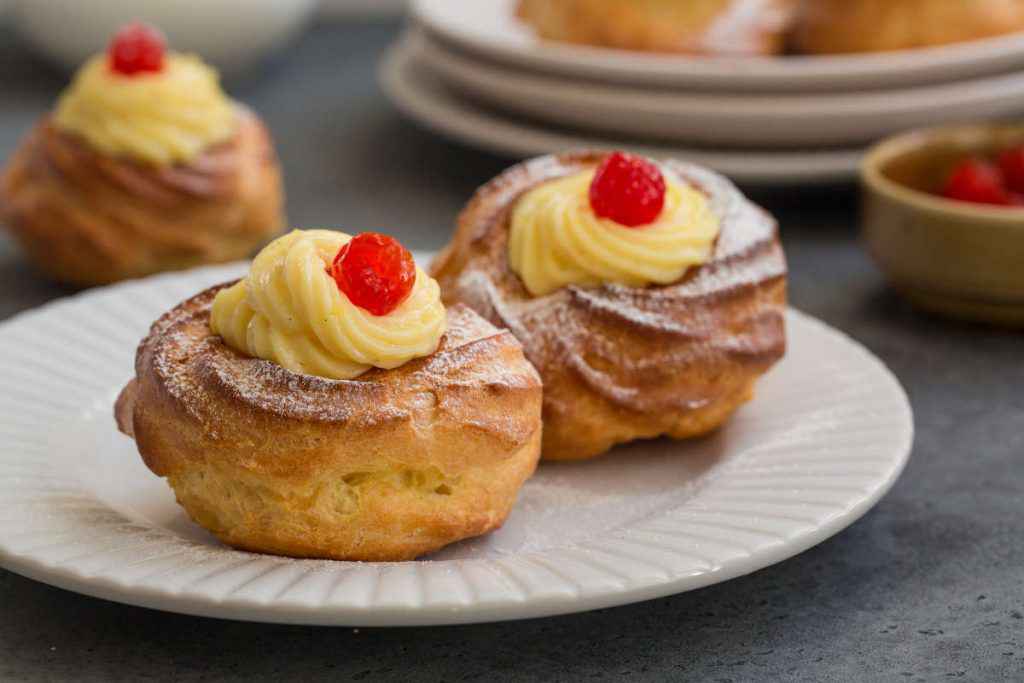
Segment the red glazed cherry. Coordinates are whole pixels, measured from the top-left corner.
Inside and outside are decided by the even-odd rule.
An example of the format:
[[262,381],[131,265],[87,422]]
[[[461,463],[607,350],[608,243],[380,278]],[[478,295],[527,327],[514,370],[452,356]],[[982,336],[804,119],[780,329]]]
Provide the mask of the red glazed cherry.
[[377,233],[361,233],[341,247],[333,261],[330,273],[340,289],[352,303],[378,316],[386,315],[396,309],[411,293],[416,279],[416,268],[411,253],[396,240],[388,236]]
[[1024,193],[1024,146],[1007,149],[998,156],[998,164],[1003,176],[1005,185],[1011,190],[1016,193]]
[[141,22],[132,22],[121,28],[113,37],[108,48],[108,56],[111,69],[117,73],[129,76],[146,72],[160,72],[163,68],[166,43],[164,36],[158,29]]
[[664,178],[657,166],[642,158],[615,151],[599,165],[589,190],[590,205],[597,216],[609,219],[628,227],[636,227],[646,225],[655,221],[663,209],[666,189]]
[[1013,203],[1013,197],[1004,184],[999,168],[989,162],[975,158],[969,158],[959,163],[953,170],[942,192],[946,198],[976,203],[999,205],[1009,205]]

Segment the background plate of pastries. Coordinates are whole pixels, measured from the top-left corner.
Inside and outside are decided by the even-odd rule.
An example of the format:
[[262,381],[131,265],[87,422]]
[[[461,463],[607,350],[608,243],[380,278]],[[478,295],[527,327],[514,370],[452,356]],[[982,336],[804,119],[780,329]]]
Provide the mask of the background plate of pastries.
[[[1000,118],[1020,112],[1024,105],[1024,79],[1016,72],[1024,61],[1024,4],[1013,0],[902,0],[896,3],[880,0],[709,0],[687,3],[654,0],[632,3],[602,0],[417,0],[412,4],[416,32],[397,46],[381,79],[394,100],[412,117],[474,145],[521,156],[551,152],[569,142],[620,148],[624,143],[665,156],[693,158],[744,182],[823,182],[854,178],[860,152],[869,142],[906,129],[972,118]],[[793,166],[808,164],[817,170],[799,175],[774,172],[779,162]],[[475,133],[465,119],[486,121],[487,133]]]

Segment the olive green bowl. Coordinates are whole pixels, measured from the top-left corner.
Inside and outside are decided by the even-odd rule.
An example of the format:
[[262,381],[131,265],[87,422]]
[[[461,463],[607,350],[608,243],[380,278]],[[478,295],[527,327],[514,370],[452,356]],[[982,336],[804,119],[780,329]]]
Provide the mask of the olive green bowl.
[[1007,147],[1024,144],[1024,124],[1020,125],[981,125],[939,128],[916,131],[883,141],[868,152],[860,166],[863,189],[863,236],[870,253],[894,287],[923,309],[955,317],[1015,326],[1024,326],[1024,208],[1006,208],[949,200],[932,194],[941,186],[955,164],[970,154],[990,156]]

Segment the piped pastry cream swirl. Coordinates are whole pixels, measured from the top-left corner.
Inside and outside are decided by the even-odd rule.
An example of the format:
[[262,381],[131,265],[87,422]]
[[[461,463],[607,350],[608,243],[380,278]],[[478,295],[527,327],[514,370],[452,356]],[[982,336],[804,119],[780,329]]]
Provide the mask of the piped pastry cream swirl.
[[210,324],[212,332],[221,336],[227,345],[244,354],[272,361],[294,372],[334,379],[353,379],[373,367],[392,369],[414,358],[428,356],[435,351],[446,328],[446,314],[437,282],[417,268],[415,284],[410,294],[394,311],[379,317],[355,305],[339,289],[329,270],[337,251],[352,238],[347,234],[326,230],[294,231],[270,243],[255,259],[247,276],[231,287],[220,291],[213,302]]
[[60,98],[53,119],[58,128],[80,136],[96,149],[109,155],[124,156],[140,161],[160,165],[190,162],[206,148],[231,138],[237,127],[237,114],[234,103],[221,90],[216,72],[195,55],[167,54],[163,69],[158,72],[125,76],[112,71],[105,55],[94,56],[81,68],[70,87]]
[[699,190],[668,173],[664,174],[666,190],[663,210],[653,224],[637,227],[627,227],[595,214],[589,202],[589,189],[596,171],[588,170],[543,183],[524,194],[512,209],[509,237],[509,265],[533,296],[542,296],[567,285],[596,286],[605,283],[617,283],[638,287],[654,284],[669,284],[680,279],[689,268],[708,261],[720,229],[719,219],[712,211],[708,198]]

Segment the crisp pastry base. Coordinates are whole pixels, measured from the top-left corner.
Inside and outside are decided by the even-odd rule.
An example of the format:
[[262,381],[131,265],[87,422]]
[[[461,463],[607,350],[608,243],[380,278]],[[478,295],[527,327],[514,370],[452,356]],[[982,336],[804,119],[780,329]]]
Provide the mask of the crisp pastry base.
[[508,328],[519,340],[544,381],[544,459],[589,459],[622,442],[661,435],[687,439],[716,429],[752,394],[755,381],[783,355],[785,347],[786,266],[773,218],[745,199],[733,185],[719,175],[684,163],[668,162],[667,168],[706,192],[722,225],[711,262],[689,271],[682,280],[672,285],[635,288],[616,285],[588,288],[570,286],[541,297],[532,297],[507,264],[509,213],[518,196],[542,182],[595,166],[603,156],[595,152],[538,158],[512,168],[480,189],[460,216],[454,238],[431,266],[447,304],[464,303],[498,326]]
[[134,437],[147,467],[167,480],[190,517],[228,544],[246,550],[298,557],[350,560],[407,560],[501,526],[522,484],[534,471],[540,451],[541,384],[513,336],[496,329],[464,306],[448,309],[448,330],[435,354],[389,371],[373,370],[352,381],[334,381],[293,373],[270,362],[239,355],[208,330],[209,314],[215,287],[181,304],[157,321],[137,352],[136,375],[122,393],[114,410],[121,430]]
[[554,41],[632,50],[717,55],[768,55],[780,53],[784,46],[784,36],[797,0],[631,0],[519,0],[518,11],[520,18],[533,27],[541,38]]
[[277,160],[265,128],[251,111],[239,108],[239,129],[234,139],[209,149],[188,165],[157,167],[100,154],[80,139],[57,129],[48,118],[42,120],[14,153],[0,180],[0,211],[9,230],[40,269],[56,280],[86,286],[144,276],[152,273],[244,258],[283,227],[281,180]]
[[793,43],[797,50],[812,54],[877,52],[933,46],[974,40],[1024,30],[1024,0],[811,0],[803,3],[794,30]]

